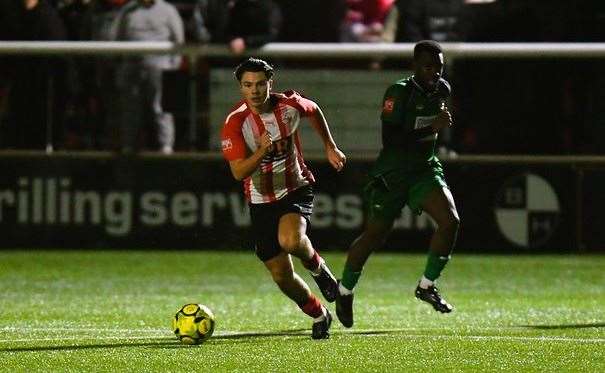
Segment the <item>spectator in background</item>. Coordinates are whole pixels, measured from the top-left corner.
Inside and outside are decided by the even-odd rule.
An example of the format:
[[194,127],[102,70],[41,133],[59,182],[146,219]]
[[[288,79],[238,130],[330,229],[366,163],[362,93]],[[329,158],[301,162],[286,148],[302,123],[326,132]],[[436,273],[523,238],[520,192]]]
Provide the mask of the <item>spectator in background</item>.
[[195,42],[221,44],[227,42],[226,37],[229,13],[234,4],[235,0],[197,0],[194,7],[192,16],[186,26],[191,39]]
[[[80,92],[76,113],[80,111],[85,111],[80,115],[76,115],[76,119],[81,123],[72,123],[72,135],[75,131],[79,138],[74,141],[87,142],[80,146],[104,149],[110,149],[116,147],[119,142],[118,137],[121,114],[119,109],[118,90],[116,84],[117,57],[97,55],[90,59],[87,59],[79,71],[80,73],[78,80]],[[113,39],[112,28],[123,6],[128,0],[99,0],[92,3],[82,17],[82,27],[80,31],[81,40],[108,41]],[[83,129],[77,127],[82,127],[82,121],[86,121],[87,126]]]
[[440,42],[455,41],[463,41],[465,38],[465,34],[461,20],[464,7],[465,0],[397,0],[396,5],[398,16],[398,22],[397,33],[395,39],[398,42],[416,42],[429,39]]
[[270,42],[276,41],[280,31],[282,23],[282,16],[279,7],[271,0],[234,0],[232,6],[229,10],[227,29],[227,36],[228,44],[232,52],[237,55],[241,55],[249,48],[256,48]]
[[[394,38],[396,42],[418,42],[422,40],[434,40],[438,42],[460,42],[465,40],[466,32],[466,27],[472,20],[464,19],[465,4],[470,0],[396,0],[396,7],[397,25]],[[453,149],[452,140],[453,135],[451,127],[446,127],[439,138],[437,151],[441,157],[458,155]],[[451,66],[446,66],[446,71],[451,71]],[[454,112],[456,105],[452,104],[452,108]]]
[[365,42],[374,43],[383,41],[384,23],[387,16],[393,5],[394,0],[347,0],[347,12],[342,27],[341,42]]
[[[153,121],[157,133],[157,140],[161,153],[168,154],[173,152],[175,137],[174,119],[171,114],[163,111],[161,103],[162,87],[162,75],[164,70],[177,69],[180,65],[181,57],[172,55],[146,55],[126,59],[118,69],[117,82],[121,103],[120,139],[123,152],[129,153],[135,149],[139,130],[144,122]],[[171,41],[177,43],[184,43],[184,28],[183,23],[175,7],[163,0],[133,0],[124,6],[118,15],[112,31],[112,39],[123,41]]]
[[[2,128],[0,139],[4,146],[22,149],[43,149],[52,150],[56,141],[60,138],[62,122],[61,118],[65,75],[65,66],[59,58],[25,56],[4,59],[9,93],[7,108],[6,128]],[[56,10],[45,0],[14,0],[5,4],[2,37],[6,40],[38,41],[66,40],[65,27]]]
[[279,40],[285,42],[300,42],[317,43],[340,42],[341,24],[345,16],[346,8],[346,0],[307,0],[303,1],[283,0],[278,0],[280,8],[282,12],[284,21]]

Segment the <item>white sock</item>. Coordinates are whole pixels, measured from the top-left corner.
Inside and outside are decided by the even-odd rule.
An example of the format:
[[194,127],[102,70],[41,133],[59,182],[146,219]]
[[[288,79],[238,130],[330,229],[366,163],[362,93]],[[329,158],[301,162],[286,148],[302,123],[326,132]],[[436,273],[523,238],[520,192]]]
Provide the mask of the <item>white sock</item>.
[[326,318],[326,310],[324,306],[322,306],[322,315],[316,318],[314,318],[314,323],[320,322],[325,320]]
[[321,273],[322,267],[323,266],[325,265],[324,262],[323,258],[321,258],[319,264],[319,266],[314,270],[310,270],[311,275],[313,276],[317,276]]
[[425,289],[429,288],[429,287],[434,285],[434,282],[430,280],[423,275],[420,280],[419,285],[420,288]]
[[345,287],[344,287],[342,283],[339,283],[339,293],[342,295],[348,295],[353,294],[353,291],[348,289]]

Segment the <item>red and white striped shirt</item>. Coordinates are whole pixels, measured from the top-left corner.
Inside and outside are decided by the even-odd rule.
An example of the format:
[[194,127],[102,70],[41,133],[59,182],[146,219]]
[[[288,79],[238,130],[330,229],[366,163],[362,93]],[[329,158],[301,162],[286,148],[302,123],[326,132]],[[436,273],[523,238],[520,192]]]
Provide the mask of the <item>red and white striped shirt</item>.
[[304,162],[298,129],[301,118],[312,115],[318,110],[317,104],[293,91],[287,91],[283,93],[272,93],[270,99],[273,105],[273,111],[266,113],[256,114],[250,110],[245,100],[240,101],[232,110],[226,119],[222,131],[222,149],[224,157],[229,161],[246,158],[257,150],[260,142],[259,138],[265,130],[269,132],[273,140],[273,149],[263,158],[259,167],[248,177],[243,182],[245,196],[248,201],[255,204],[272,202],[280,199],[300,187],[315,182],[314,177]]

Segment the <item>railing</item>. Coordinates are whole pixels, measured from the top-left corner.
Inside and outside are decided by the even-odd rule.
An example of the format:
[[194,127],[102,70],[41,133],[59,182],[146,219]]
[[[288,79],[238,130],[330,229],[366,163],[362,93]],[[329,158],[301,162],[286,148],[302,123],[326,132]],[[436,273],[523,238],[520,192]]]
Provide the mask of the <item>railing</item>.
[[[185,56],[189,61],[189,104],[187,138],[191,145],[195,144],[197,136],[198,101],[196,64],[199,58],[207,57],[226,58],[236,58],[225,45],[180,45],[169,42],[100,42],[96,41],[80,42],[44,42],[2,41],[0,45],[0,55],[37,55],[70,56],[96,55],[122,56],[152,54],[177,54]],[[605,58],[605,43],[441,43],[448,59],[513,58],[534,59],[557,58]],[[411,58],[413,51],[413,43],[390,44],[386,43],[375,44],[357,43],[270,43],[258,49],[250,50],[245,54],[268,58],[342,59],[403,58]],[[52,123],[47,123],[47,134],[51,134]],[[53,151],[50,139],[46,151]]]
[[[136,55],[154,53],[179,54],[189,56],[222,57],[235,57],[225,45],[179,45],[169,42],[40,42],[2,41],[0,45],[0,54],[87,55]],[[605,43],[441,43],[442,47],[449,58],[605,58]],[[263,57],[296,58],[362,58],[385,57],[411,57],[414,43],[377,43],[270,43],[258,49],[251,50],[245,54]]]

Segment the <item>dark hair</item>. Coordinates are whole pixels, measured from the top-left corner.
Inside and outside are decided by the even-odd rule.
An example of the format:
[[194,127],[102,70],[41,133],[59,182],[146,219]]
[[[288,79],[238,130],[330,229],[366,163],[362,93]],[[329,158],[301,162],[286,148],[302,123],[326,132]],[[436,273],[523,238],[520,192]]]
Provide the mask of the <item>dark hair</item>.
[[413,58],[417,59],[422,52],[427,52],[436,55],[440,53],[443,53],[441,46],[435,41],[431,40],[422,40],[415,44]]
[[234,72],[234,75],[239,82],[245,72],[264,72],[268,80],[274,76],[274,70],[272,66],[264,60],[256,58],[251,57],[246,60],[237,66]]

